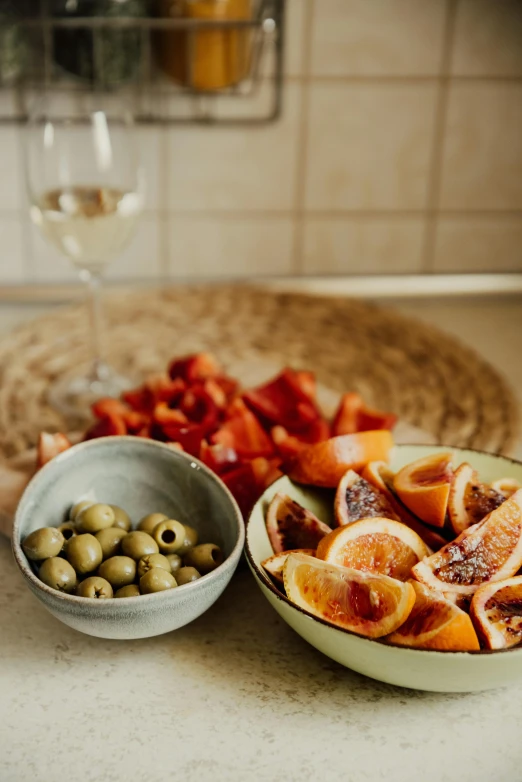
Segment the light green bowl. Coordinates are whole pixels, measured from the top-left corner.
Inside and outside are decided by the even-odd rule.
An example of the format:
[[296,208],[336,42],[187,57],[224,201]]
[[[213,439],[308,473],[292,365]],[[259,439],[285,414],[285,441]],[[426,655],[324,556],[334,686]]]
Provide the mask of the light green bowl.
[[[286,493],[328,523],[332,519],[333,492],[294,484],[287,478],[282,478],[269,487],[254,507],[247,526],[246,541],[246,553],[249,565],[262,592],[281,617],[303,638],[324,654],[343,665],[365,675],[381,681],[414,689],[443,692],[465,692],[485,690],[508,685],[522,680],[522,647],[499,651],[457,652],[444,652],[403,648],[363,637],[347,630],[335,627],[297,607],[278,591],[261,567],[261,562],[273,553],[265,527],[265,516],[267,505],[277,492]],[[522,483],[522,463],[507,458],[471,450],[436,446],[398,445],[393,450],[390,462],[391,469],[397,470],[410,462],[438,451],[455,450],[459,462],[468,461],[478,472],[486,483],[505,476],[513,477]]]

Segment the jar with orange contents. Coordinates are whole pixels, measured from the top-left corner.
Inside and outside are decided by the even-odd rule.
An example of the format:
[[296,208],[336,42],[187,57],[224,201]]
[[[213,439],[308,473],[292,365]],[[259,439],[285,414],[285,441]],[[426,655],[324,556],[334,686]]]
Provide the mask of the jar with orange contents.
[[[193,89],[201,91],[213,91],[232,86],[240,82],[248,73],[251,48],[251,31],[247,28],[229,26],[222,28],[209,26],[204,29],[159,32],[156,37],[156,45],[159,64],[162,68],[173,80]],[[163,17],[195,20],[216,21],[247,20],[252,18],[253,0],[158,0],[158,14]]]

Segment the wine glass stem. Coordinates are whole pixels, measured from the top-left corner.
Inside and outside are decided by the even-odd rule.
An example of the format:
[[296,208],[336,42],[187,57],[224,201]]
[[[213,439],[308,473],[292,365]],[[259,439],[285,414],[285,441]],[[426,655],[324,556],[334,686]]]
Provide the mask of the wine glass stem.
[[93,356],[91,374],[93,380],[102,380],[104,364],[102,358],[102,315],[100,295],[101,277],[97,274],[85,270],[82,275],[87,285],[88,291],[88,302],[90,326],[91,345],[92,357]]

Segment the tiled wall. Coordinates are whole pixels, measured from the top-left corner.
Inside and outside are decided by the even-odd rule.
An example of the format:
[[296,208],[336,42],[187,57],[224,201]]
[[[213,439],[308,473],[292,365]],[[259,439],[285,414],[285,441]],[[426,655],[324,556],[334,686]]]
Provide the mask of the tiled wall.
[[[484,271],[522,271],[522,2],[518,0],[289,0],[284,118],[277,124],[261,128],[146,127],[140,133],[149,181],[148,208],[135,241],[108,273],[113,277],[208,277],[274,274],[347,274]],[[0,283],[68,280],[74,277],[66,261],[60,259],[28,225],[20,173],[19,130],[4,127],[0,131]]]

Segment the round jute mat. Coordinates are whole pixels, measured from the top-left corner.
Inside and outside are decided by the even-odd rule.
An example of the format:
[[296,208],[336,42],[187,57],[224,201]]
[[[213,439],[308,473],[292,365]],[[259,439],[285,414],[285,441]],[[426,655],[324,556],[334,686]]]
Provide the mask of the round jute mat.
[[[369,405],[394,411],[400,419],[429,433],[437,442],[505,453],[510,451],[518,435],[517,404],[506,382],[485,360],[453,338],[423,323],[358,300],[277,293],[242,286],[180,288],[106,296],[106,358],[115,368],[136,378],[137,383],[146,374],[163,370],[171,357],[199,350],[213,351],[229,372],[238,376],[245,384],[261,382],[285,364],[314,370],[321,385],[336,392],[359,390]],[[85,371],[89,364],[87,320],[82,306],[65,308],[21,327],[0,342],[0,459],[7,459],[34,445],[40,430],[69,430],[78,426],[78,422],[64,420],[46,403],[48,384],[60,376]]]

